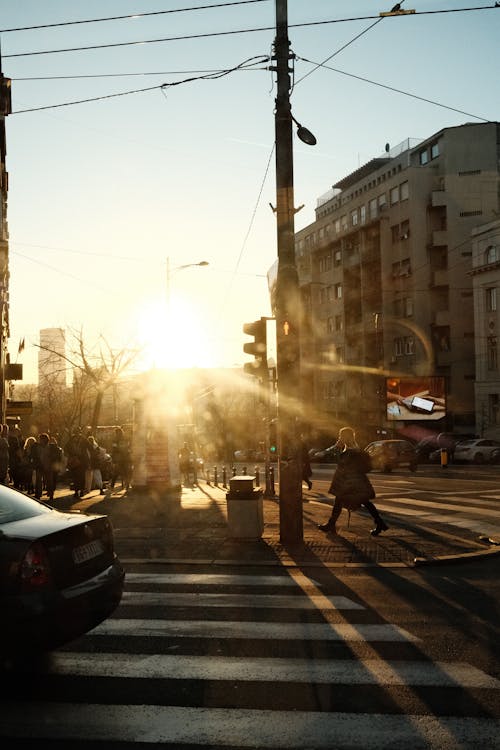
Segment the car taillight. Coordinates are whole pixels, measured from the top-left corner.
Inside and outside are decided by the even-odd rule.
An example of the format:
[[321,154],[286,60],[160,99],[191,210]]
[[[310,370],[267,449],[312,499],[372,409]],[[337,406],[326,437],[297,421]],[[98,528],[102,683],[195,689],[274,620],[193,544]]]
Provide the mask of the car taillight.
[[34,542],[27,551],[20,565],[20,575],[22,590],[27,591],[47,586],[51,583],[51,577],[50,564],[45,550],[43,546],[40,542]]

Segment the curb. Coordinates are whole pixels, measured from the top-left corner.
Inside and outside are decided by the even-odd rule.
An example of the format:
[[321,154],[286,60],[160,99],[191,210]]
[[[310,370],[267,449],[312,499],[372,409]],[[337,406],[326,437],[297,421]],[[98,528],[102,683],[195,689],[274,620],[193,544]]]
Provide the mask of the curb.
[[500,556],[500,549],[488,549],[484,550],[480,550],[475,552],[463,553],[459,555],[446,555],[429,558],[417,557],[414,560],[414,567],[425,567],[435,565],[435,566],[450,564],[465,563],[472,561],[486,559],[493,557]]

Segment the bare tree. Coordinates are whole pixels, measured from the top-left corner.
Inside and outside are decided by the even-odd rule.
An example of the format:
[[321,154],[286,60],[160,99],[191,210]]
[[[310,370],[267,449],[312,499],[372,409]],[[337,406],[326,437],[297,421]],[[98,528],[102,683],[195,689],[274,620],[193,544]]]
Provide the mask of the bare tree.
[[81,424],[86,413],[86,404],[90,405],[87,422],[95,433],[99,420],[103,397],[106,392],[116,384],[119,378],[131,367],[141,350],[123,348],[115,351],[102,334],[95,345],[90,347],[84,338],[83,329],[70,329],[71,338],[67,353],[62,353],[48,347],[39,345],[40,349],[49,353],[51,360],[56,357],[73,371],[73,384],[74,408],[73,419]]

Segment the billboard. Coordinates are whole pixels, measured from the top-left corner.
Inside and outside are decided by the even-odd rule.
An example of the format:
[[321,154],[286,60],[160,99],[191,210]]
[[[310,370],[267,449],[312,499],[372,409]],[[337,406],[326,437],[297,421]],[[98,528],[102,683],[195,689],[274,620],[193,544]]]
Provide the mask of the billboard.
[[435,421],[443,418],[446,414],[445,377],[439,376],[404,376],[386,378],[386,411],[388,420],[421,421]]

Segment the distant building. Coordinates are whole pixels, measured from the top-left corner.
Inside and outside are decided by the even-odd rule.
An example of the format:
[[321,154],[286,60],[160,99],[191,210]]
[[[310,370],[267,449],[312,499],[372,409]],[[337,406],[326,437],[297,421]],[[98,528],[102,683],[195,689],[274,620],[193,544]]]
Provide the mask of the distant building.
[[[386,418],[386,377],[436,377],[445,378],[447,415],[434,423],[432,430],[474,432],[476,421],[475,397],[484,387],[476,388],[475,337],[482,341],[481,363],[493,356],[493,337],[474,326],[473,277],[477,286],[490,281],[488,273],[472,276],[472,230],[498,218],[500,187],[500,123],[471,123],[444,129],[419,142],[406,141],[339,180],[318,202],[315,221],[295,234],[296,257],[305,315],[302,327],[301,372],[304,406],[314,427],[334,434],[339,424],[350,424],[361,429],[366,437],[406,426]],[[473,240],[486,252],[482,232]],[[492,413],[496,409],[494,397],[486,410]],[[496,286],[489,304],[496,304]],[[498,239],[486,241],[498,248]]]
[[61,328],[46,328],[40,330],[40,347],[38,357],[38,372],[39,388],[43,388],[49,386],[59,388],[66,388],[67,382],[67,364],[64,358],[66,353],[65,331]]

